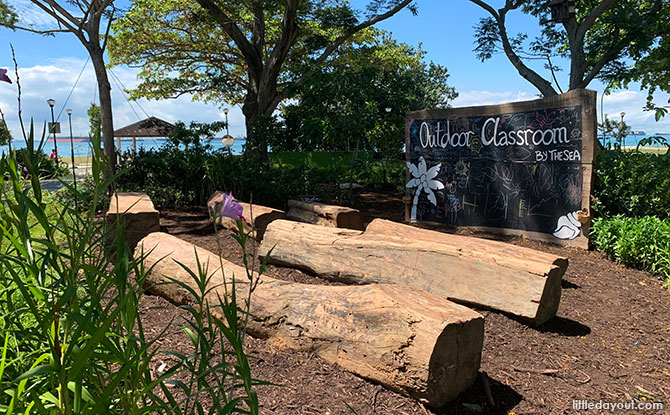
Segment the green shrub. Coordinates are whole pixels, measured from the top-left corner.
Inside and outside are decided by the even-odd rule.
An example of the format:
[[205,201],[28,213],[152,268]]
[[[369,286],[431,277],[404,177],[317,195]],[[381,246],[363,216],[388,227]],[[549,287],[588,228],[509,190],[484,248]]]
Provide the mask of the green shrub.
[[[98,139],[94,146],[91,187],[87,192],[92,199],[86,209],[74,210],[71,200],[84,200],[84,194],[69,187],[74,196],[56,200],[42,192],[39,173],[39,154],[29,146],[24,155],[27,172],[19,168],[15,151],[11,151],[0,163],[0,329],[0,409],[2,413],[79,414],[138,414],[153,413],[194,415],[199,414],[258,413],[258,402],[252,387],[259,383],[251,378],[247,358],[243,351],[244,325],[237,324],[246,310],[239,311],[235,298],[224,298],[219,305],[225,318],[215,321],[204,301],[204,282],[209,275],[200,268],[191,274],[201,289],[193,292],[197,307],[189,307],[198,318],[184,330],[197,347],[190,356],[171,352],[177,363],[161,375],[154,375],[150,367],[158,352],[155,340],[146,338],[138,309],[147,272],[141,258],[133,258],[125,241],[123,227],[117,223],[116,234],[107,233],[104,222],[97,220],[96,209],[110,182],[103,179],[105,169]],[[207,360],[199,364],[215,347],[218,356],[232,356],[218,364]],[[175,397],[169,386],[177,386],[185,395]],[[201,401],[210,402],[208,413]],[[109,250],[108,241],[113,241],[113,253]],[[191,379],[185,383],[178,379]]]
[[602,152],[598,157],[596,163],[596,175],[593,192],[593,203],[592,207],[596,216],[609,217],[620,214],[630,217],[655,216],[664,219],[670,218],[670,152],[661,155],[631,151],[620,151],[613,150]]
[[656,217],[650,216],[638,218],[631,218],[618,215],[611,218],[596,218],[591,229],[591,239],[596,247],[598,249],[614,260],[627,266],[647,270],[660,275],[666,279],[666,284],[670,284],[670,219],[662,220]]
[[306,171],[303,167],[288,168],[268,167],[258,161],[246,156],[233,156],[224,151],[212,151],[206,147],[191,147],[187,149],[166,145],[157,150],[141,150],[135,155],[126,153],[122,159],[121,167],[125,173],[117,180],[118,189],[122,191],[142,191],[147,193],[158,207],[167,207],[197,205],[203,205],[215,190],[231,191],[239,200],[249,200],[252,196],[255,203],[282,208],[287,200],[309,192],[310,183],[305,176]]

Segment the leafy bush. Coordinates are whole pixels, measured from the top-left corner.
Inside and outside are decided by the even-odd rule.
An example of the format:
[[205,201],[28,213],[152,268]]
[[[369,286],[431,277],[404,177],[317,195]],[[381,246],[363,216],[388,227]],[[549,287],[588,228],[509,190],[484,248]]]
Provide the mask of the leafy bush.
[[593,191],[593,203],[592,207],[596,216],[609,217],[620,214],[630,217],[655,216],[663,219],[670,218],[670,152],[661,155],[631,151],[613,151],[603,151],[598,157],[596,164],[596,178]]
[[308,182],[305,177],[305,168],[282,169],[274,167],[267,167],[262,163],[247,156],[233,156],[224,151],[213,151],[206,147],[197,147],[181,148],[168,144],[157,150],[141,150],[135,155],[126,153],[122,159],[121,167],[125,173],[117,180],[118,189],[122,191],[142,191],[147,193],[158,207],[202,205],[215,190],[232,191],[240,200],[250,200],[252,194],[254,202],[270,206],[282,207],[288,199],[297,197],[307,192]]
[[633,218],[618,215],[611,218],[596,218],[591,229],[591,238],[595,246],[609,257],[618,262],[630,267],[644,269],[663,276],[670,286],[670,219],[662,220],[652,216]]
[[[201,398],[212,403],[208,413],[258,413],[257,397],[251,388],[258,382],[252,380],[242,346],[245,328],[237,322],[241,317],[235,298],[225,298],[220,305],[224,319],[215,321],[203,299],[204,291],[194,292],[196,308],[188,308],[201,317],[190,328],[207,328],[207,332],[184,328],[196,345],[207,345],[207,352],[215,343],[220,349],[217,354],[232,357],[218,364],[192,365],[203,356],[202,347],[190,355],[171,354],[179,361],[161,375],[154,376],[150,366],[158,351],[155,339],[146,339],[138,309],[147,272],[141,258],[133,258],[125,242],[123,227],[117,224],[117,234],[110,234],[96,217],[96,207],[111,182],[103,179],[104,166],[98,140],[94,145],[91,188],[86,192],[93,198],[86,209],[75,211],[70,200],[82,200],[86,195],[69,187],[74,194],[72,198],[53,199],[42,193],[39,174],[39,155],[30,145],[23,155],[28,173],[23,174],[14,151],[0,161],[0,230],[0,326],[3,334],[0,338],[0,407],[3,413],[116,414],[142,413],[205,414]],[[208,274],[198,271],[191,275],[201,287]],[[184,397],[175,397],[168,386],[170,381],[184,392]],[[195,380],[189,388],[173,376]],[[107,244],[113,240],[113,256]]]

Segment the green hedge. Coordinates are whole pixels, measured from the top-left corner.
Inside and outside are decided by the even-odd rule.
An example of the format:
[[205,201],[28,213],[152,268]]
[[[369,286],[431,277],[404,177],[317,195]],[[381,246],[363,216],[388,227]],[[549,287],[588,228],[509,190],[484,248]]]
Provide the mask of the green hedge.
[[666,279],[666,285],[670,285],[670,219],[662,220],[656,217],[650,216],[638,218],[632,218],[618,215],[611,218],[596,218],[591,229],[591,239],[597,249],[603,252],[612,259],[627,266],[647,270],[660,275]]
[[631,151],[623,151],[609,150],[600,154],[596,163],[596,176],[593,192],[593,203],[592,207],[596,216],[605,217],[610,217],[621,214],[630,217],[654,216],[664,219],[670,218],[670,154],[666,153],[661,155]]
[[203,205],[215,190],[230,192],[239,200],[249,200],[252,196],[255,203],[276,207],[281,207],[288,200],[306,192],[308,185],[302,168],[288,168],[266,167],[257,161],[243,156],[233,156],[221,151],[210,151],[207,147],[194,146],[184,150],[173,146],[164,146],[159,149],[146,151],[142,149],[134,156],[127,152],[122,159],[121,167],[124,172],[116,182],[120,191],[145,191],[159,207]]
[[[338,185],[349,181],[351,153],[335,152],[317,152],[271,153],[268,166],[249,156],[234,156],[224,151],[212,151],[211,147],[204,145],[191,145],[187,147],[167,144],[156,150],[140,150],[134,155],[128,152],[122,157],[121,168],[124,172],[117,182],[119,191],[145,191],[159,207],[202,205],[215,190],[230,192],[239,200],[252,200],[256,203],[284,209],[287,200],[306,195],[332,199],[345,192]],[[354,167],[354,181],[362,184],[387,182],[397,187],[403,187],[405,176],[405,165],[401,160],[379,160],[374,153],[360,152]]]

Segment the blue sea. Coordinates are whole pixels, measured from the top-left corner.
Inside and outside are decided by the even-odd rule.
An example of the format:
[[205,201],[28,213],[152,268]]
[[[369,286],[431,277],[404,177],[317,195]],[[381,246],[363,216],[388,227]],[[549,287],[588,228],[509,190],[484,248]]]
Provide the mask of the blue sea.
[[[74,139],[74,156],[87,157],[91,155],[91,143],[88,138],[84,139],[80,137]],[[143,148],[146,150],[154,149],[155,151],[165,144],[166,139],[146,138],[137,138],[137,149]],[[70,139],[60,138],[57,139],[58,154],[60,158],[71,156],[71,150]],[[231,149],[233,154],[242,154],[245,139],[236,139]],[[121,139],[121,152],[124,153],[129,150],[132,150],[132,139]],[[209,143],[214,150],[224,148],[221,139],[214,139]],[[53,139],[49,139],[44,146],[44,153],[50,154],[54,147]],[[16,139],[12,141],[13,148],[25,148],[25,142],[21,139]],[[7,152],[8,146],[0,146],[0,152]]]
[[[143,148],[146,150],[157,150],[165,144],[165,139],[147,138],[137,138],[137,149]],[[74,156],[86,157],[91,155],[91,144],[89,140],[78,137],[74,143]],[[58,148],[58,153],[61,158],[70,156],[70,139],[58,138],[57,142]],[[626,136],[623,146],[634,147],[643,139],[649,137],[649,135]],[[231,149],[233,154],[242,154],[245,140],[236,138],[234,143]],[[125,152],[132,149],[132,139],[121,139],[121,151]],[[220,139],[214,139],[209,143],[214,150],[224,148]],[[44,152],[49,155],[53,147],[53,139],[51,139],[44,145]],[[15,148],[21,148],[25,147],[24,141],[15,139],[12,143]],[[613,145],[615,141],[613,138],[607,138],[599,137],[602,144],[607,147],[608,140]],[[0,152],[4,153],[8,150],[8,146],[0,146]],[[665,138],[670,144],[670,134],[659,136]],[[658,144],[651,144],[657,147]]]
[[[660,137],[665,138],[666,142],[670,143],[670,133],[668,134],[662,134],[640,135],[630,135],[624,138],[623,143],[622,143],[624,147],[633,147],[637,146],[640,141],[646,138],[651,137]],[[606,148],[609,141],[613,145],[616,141],[616,139],[611,137],[605,138],[598,136],[600,141]],[[656,143],[648,144],[651,146],[661,146],[664,144],[660,144]]]

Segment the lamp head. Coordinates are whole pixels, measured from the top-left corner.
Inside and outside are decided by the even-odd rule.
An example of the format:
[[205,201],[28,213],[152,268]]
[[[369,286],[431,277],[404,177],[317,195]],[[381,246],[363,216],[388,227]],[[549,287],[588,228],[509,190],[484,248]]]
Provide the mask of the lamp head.
[[225,115],[227,115],[229,110],[227,109],[229,108],[226,108],[223,110]]
[[69,116],[71,116],[73,111],[71,110],[73,109],[67,109],[66,112],[68,115]]
[[625,114],[625,112],[621,112],[620,115],[622,119],[624,118]]
[[53,99],[48,99],[47,102],[50,107],[53,108],[55,104],[55,100]]

